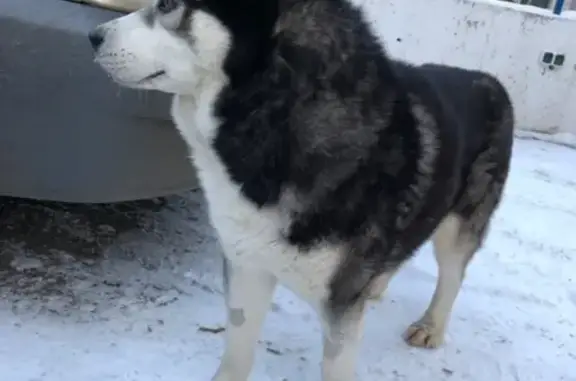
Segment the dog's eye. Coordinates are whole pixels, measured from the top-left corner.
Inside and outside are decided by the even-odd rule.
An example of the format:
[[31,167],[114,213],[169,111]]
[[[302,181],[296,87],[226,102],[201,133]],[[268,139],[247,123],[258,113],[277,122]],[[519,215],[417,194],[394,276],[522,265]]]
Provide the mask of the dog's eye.
[[177,8],[178,8],[180,1],[178,0],[160,0],[157,5],[157,9],[161,12],[164,13],[168,13],[173,11]]

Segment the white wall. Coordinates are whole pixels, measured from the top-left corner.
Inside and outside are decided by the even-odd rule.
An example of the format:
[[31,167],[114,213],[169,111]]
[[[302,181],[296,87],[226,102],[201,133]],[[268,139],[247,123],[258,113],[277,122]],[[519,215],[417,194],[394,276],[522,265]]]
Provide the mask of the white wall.
[[[489,0],[358,0],[366,5],[377,29],[392,56],[415,63],[437,62],[477,69],[482,69],[494,74],[502,80],[508,88],[515,104],[519,128],[544,131],[576,132],[576,19],[554,16],[547,10]],[[567,55],[564,65],[560,70],[548,70],[539,63],[542,51],[550,51]]]

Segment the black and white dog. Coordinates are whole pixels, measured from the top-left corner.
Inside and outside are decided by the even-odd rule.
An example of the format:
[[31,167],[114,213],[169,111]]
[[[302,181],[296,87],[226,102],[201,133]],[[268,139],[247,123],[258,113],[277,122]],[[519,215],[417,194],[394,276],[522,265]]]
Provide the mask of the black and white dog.
[[391,277],[429,237],[433,239],[440,275],[432,301],[422,318],[409,327],[404,338],[413,346],[437,347],[441,342],[468,263],[484,240],[490,220],[501,199],[509,168],[513,136],[513,110],[508,94],[499,81],[486,73],[436,65],[413,66],[389,59],[360,9],[347,0],[157,0],[156,4],[97,27],[90,35],[96,60],[120,85],[141,89],[153,89],[175,94],[171,113],[180,132],[188,145],[209,205],[210,218],[224,249],[228,315],[225,352],[214,381],[245,381],[249,378],[260,328],[278,281],[290,288],[315,308],[325,325],[323,375],[324,381],[353,381],[366,302],[383,294]]

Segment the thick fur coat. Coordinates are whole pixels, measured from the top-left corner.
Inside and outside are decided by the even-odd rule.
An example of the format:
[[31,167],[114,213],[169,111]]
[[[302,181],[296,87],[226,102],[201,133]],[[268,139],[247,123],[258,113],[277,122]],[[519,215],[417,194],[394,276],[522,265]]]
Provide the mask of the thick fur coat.
[[384,293],[389,279],[432,236],[440,274],[433,300],[422,318],[410,326],[404,336],[412,346],[437,347],[442,341],[452,307],[462,282],[467,264],[483,242],[491,218],[500,201],[508,173],[513,137],[513,108],[506,90],[498,80],[487,73],[434,64],[415,66],[390,59],[359,8],[344,0],[160,0],[154,5],[100,26],[90,34],[97,61],[118,83],[128,87],[158,90],[174,94],[173,115],[176,125],[188,145],[209,205],[210,217],[224,249],[228,315],[226,350],[214,381],[246,381],[250,372],[259,331],[277,281],[289,287],[314,307],[325,325],[323,375],[324,381],[352,381],[366,302]]

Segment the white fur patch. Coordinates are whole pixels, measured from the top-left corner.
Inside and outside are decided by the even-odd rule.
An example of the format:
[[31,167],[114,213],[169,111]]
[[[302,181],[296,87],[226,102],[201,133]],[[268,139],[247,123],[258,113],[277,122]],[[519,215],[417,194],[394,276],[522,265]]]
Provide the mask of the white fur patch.
[[218,92],[208,88],[196,97],[186,96],[179,96],[175,98],[172,110],[174,119],[184,138],[191,148],[193,161],[208,201],[211,222],[218,232],[227,257],[235,264],[267,271],[275,275],[281,283],[289,287],[316,308],[321,308],[321,304],[329,295],[328,283],[342,259],[338,248],[325,246],[310,253],[302,253],[282,239],[281,233],[286,227],[287,218],[279,208],[265,208],[259,209],[243,197],[238,186],[231,181],[225,167],[212,147],[213,133],[218,122],[213,118],[211,97]]

